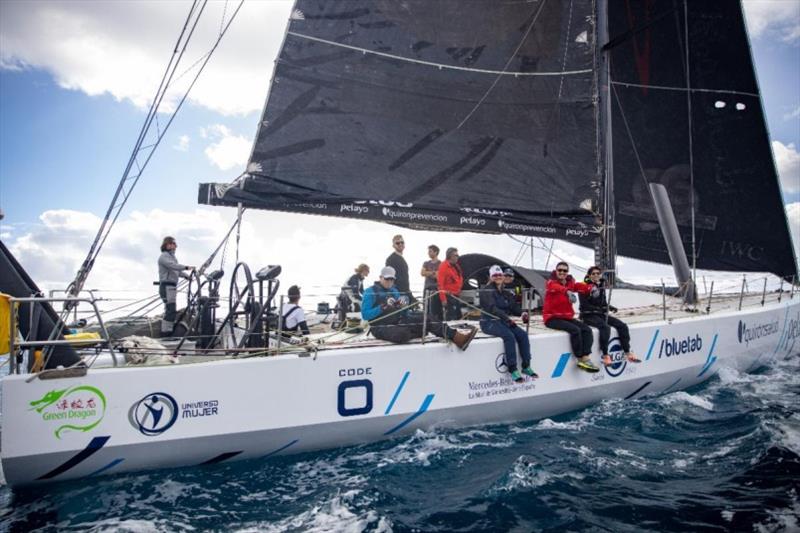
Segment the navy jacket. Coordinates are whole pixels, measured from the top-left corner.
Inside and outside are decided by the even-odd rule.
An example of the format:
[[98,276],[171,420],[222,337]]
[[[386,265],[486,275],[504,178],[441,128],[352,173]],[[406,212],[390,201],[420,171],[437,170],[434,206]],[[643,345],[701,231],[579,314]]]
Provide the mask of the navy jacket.
[[394,286],[389,289],[385,289],[379,282],[375,282],[372,286],[368,287],[364,292],[363,299],[361,305],[361,310],[362,318],[369,321],[379,317],[382,313],[382,306],[387,303],[388,299],[392,298],[395,300],[399,300],[401,296],[399,291]]
[[481,320],[501,320],[506,323],[511,321],[510,315],[521,315],[522,311],[513,294],[505,289],[499,291],[493,282],[490,282],[483,287],[480,293],[480,303],[481,309],[494,316],[487,315],[486,313],[481,313]]

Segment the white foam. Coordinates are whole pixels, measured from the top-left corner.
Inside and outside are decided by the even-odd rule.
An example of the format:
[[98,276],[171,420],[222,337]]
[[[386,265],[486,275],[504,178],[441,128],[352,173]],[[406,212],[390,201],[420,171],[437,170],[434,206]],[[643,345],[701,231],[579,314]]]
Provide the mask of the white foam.
[[659,399],[659,402],[667,406],[672,405],[678,402],[686,402],[706,410],[709,411],[714,411],[714,404],[708,399],[702,396],[692,395],[684,391],[676,391],[665,396]]
[[520,489],[529,489],[542,487],[556,480],[560,479],[569,478],[579,480],[583,480],[584,476],[578,473],[569,471],[557,474],[552,472],[547,471],[540,465],[532,462],[523,456],[517,458],[511,470],[504,481],[495,487],[495,490],[503,492],[513,492]]

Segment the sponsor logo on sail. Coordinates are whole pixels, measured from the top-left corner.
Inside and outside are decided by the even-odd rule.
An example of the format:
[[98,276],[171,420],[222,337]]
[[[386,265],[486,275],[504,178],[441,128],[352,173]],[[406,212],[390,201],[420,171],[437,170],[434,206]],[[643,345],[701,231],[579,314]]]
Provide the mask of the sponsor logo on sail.
[[498,220],[498,226],[508,231],[513,231],[532,232],[553,234],[557,233],[557,229],[552,226],[532,225],[507,222],[503,220]]
[[744,322],[740,320],[738,326],[737,335],[739,343],[744,343],[749,346],[749,342],[776,334],[779,330],[779,322],[778,320],[768,323],[749,326]]
[[51,390],[39,399],[29,402],[30,410],[40,414],[43,421],[55,427],[54,432],[55,437],[59,439],[64,432],[71,431],[87,432],[98,426],[104,417],[106,409],[106,399],[100,389],[91,386],[81,385],[75,387],[58,390]]
[[659,351],[659,359],[663,356],[669,357],[689,354],[697,352],[701,350],[703,345],[702,338],[698,333],[694,337],[688,336],[685,338],[668,338],[662,339]]
[[147,395],[137,402],[133,404],[129,411],[129,421],[133,427],[146,436],[156,436],[162,434],[173,426],[177,419],[178,415],[178,405],[175,399],[171,395],[161,392],[155,392]]
[[567,228],[565,232],[566,236],[574,236],[582,238],[588,237],[590,233],[587,228]]
[[497,210],[477,208],[471,207],[463,207],[459,210],[466,213],[488,216],[493,216],[502,217],[509,216],[513,213],[510,212]]
[[460,216],[460,224],[462,225],[485,226],[486,224],[486,219],[476,217],[472,216]]
[[340,213],[350,213],[359,215],[369,213],[369,206],[350,204],[340,204]]
[[625,356],[620,342],[618,337],[614,337],[609,341],[608,352],[611,357],[613,364],[608,366],[603,366],[607,374],[612,377],[618,377],[625,371],[627,364],[627,360]]
[[382,209],[382,213],[385,217],[393,219],[401,219],[413,222],[434,222],[447,223],[449,218],[445,215],[410,211],[405,211],[383,207]]
[[327,203],[291,203],[285,205],[289,208],[315,209],[324,210],[328,208]]
[[383,207],[393,207],[408,208],[412,208],[414,204],[412,203],[407,203],[390,201],[372,200],[359,200],[352,203],[362,205],[366,204],[374,206]]

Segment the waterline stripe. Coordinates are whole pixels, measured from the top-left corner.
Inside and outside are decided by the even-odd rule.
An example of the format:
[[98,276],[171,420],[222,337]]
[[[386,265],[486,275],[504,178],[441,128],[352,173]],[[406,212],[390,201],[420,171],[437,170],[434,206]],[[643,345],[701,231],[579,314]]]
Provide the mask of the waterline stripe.
[[85,449],[81,451],[68,460],[44,475],[40,476],[37,480],[51,479],[67,471],[82,462],[102,448],[110,438],[110,436],[99,436],[92,439]]
[[270,457],[282,451],[299,442],[299,439],[295,439],[287,444],[261,457],[262,459]]
[[678,378],[676,381],[662,391],[662,393],[666,393],[667,391],[671,389],[676,385],[682,380],[682,378]]
[[414,420],[427,411],[435,395],[430,393],[425,399],[417,412],[408,417],[408,418],[393,428],[384,433],[384,435],[389,435],[401,429],[412,422]]
[[241,451],[227,452],[219,455],[208,460],[204,462],[200,463],[200,465],[210,465],[219,463],[236,456],[242,453],[243,451],[242,449]]
[[633,392],[624,398],[626,400],[630,399],[652,383],[652,381],[648,381],[641,386]]
[[657,329],[654,335],[647,353],[646,360],[650,360],[654,346],[660,332],[660,329]]
[[550,378],[557,378],[562,375],[571,356],[571,352],[567,352],[562,354]]
[[389,414],[398,397],[406,382],[410,374],[410,371],[406,371],[392,398],[386,409],[384,414],[387,415]]
[[118,464],[124,461],[124,458],[119,458],[112,461],[107,465],[87,475],[90,476],[94,476],[104,472],[112,468]]
[[718,334],[715,334],[712,343],[706,362],[703,368],[697,377],[701,377],[713,364],[717,360],[716,356],[712,356],[718,337]]

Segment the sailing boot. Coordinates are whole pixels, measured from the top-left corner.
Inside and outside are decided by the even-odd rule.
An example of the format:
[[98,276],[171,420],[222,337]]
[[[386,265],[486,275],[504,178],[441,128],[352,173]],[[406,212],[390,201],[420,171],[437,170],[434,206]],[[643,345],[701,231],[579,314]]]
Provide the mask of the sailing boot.
[[462,333],[456,330],[453,336],[452,341],[455,345],[463,351],[465,351],[468,347],[477,332],[477,327],[471,327],[469,333]]

